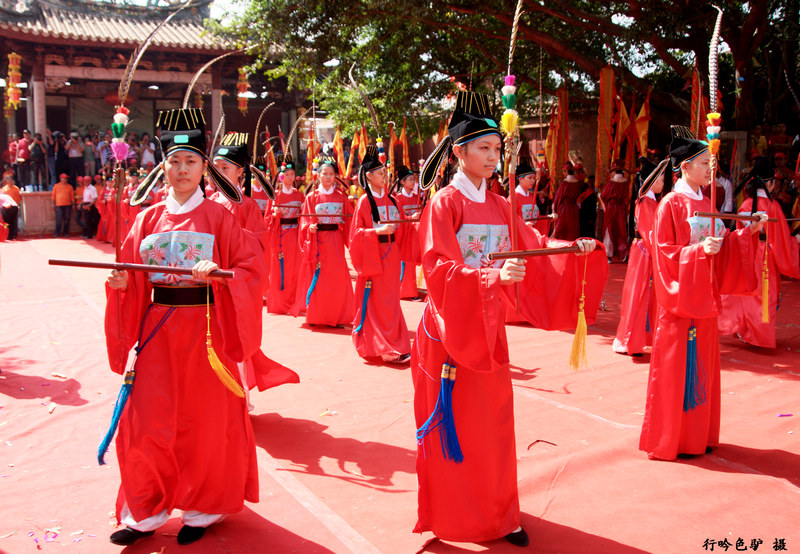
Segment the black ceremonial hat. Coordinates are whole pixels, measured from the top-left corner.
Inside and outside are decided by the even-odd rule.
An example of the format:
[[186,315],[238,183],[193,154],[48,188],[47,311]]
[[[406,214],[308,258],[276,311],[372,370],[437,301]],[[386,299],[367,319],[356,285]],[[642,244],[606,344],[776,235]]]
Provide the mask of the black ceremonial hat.
[[448,125],[448,133],[454,144],[463,144],[488,134],[495,134],[502,138],[498,124],[491,115],[491,106],[488,95],[474,92],[458,91],[455,110]]
[[[184,150],[197,154],[207,161],[206,150],[205,121],[202,110],[195,108],[184,108],[160,111],[156,125],[160,132],[160,141],[164,158],[177,151]],[[207,168],[209,175],[223,194],[235,202],[241,202],[241,195],[237,187],[235,186],[210,163]],[[163,173],[163,160],[140,184],[130,201],[130,205],[137,205],[143,202],[158,179]]]
[[677,171],[682,163],[690,161],[704,152],[708,150],[709,146],[707,142],[691,138],[676,137],[671,141],[669,154],[671,163],[674,171]]
[[380,168],[384,167],[384,164],[380,161],[379,156],[378,147],[374,145],[368,145],[364,156],[361,162],[361,166],[360,170],[362,170],[366,173],[373,171]]
[[399,165],[396,171],[396,177],[397,181],[402,181],[406,178],[416,173],[404,165]]
[[456,105],[448,126],[448,136],[439,143],[432,154],[427,159],[420,171],[420,187],[426,191],[433,183],[442,164],[449,162],[450,155],[454,144],[462,145],[485,135],[496,134],[502,141],[502,136],[497,123],[491,115],[491,106],[488,96],[481,93],[462,91],[458,91],[456,99]]
[[230,132],[221,137],[220,145],[215,148],[212,155],[212,161],[219,158],[223,159],[239,167],[244,169],[244,179],[243,188],[246,196],[251,196],[251,183],[252,175],[250,163],[250,158],[248,150],[248,133]]
[[535,173],[535,168],[524,162],[517,165],[517,166],[515,175],[517,179]]

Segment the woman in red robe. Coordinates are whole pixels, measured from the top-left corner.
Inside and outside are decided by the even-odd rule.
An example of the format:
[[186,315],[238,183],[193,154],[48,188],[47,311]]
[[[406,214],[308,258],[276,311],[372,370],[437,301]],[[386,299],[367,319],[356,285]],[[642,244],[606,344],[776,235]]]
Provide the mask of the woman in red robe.
[[638,237],[633,240],[627,266],[623,288],[620,312],[620,320],[612,346],[614,352],[638,357],[643,353],[644,347],[652,345],[652,331],[655,325],[655,293],[653,289],[653,272],[651,259],[653,223],[658,203],[656,195],[661,194],[664,184],[663,175],[666,161],[655,168],[650,164],[651,172],[643,182],[635,208],[635,221]]
[[[527,164],[521,162],[516,169],[516,178],[517,182],[516,189],[517,216],[522,218],[529,227],[536,228],[540,220],[533,221],[533,219],[539,217],[539,211],[536,200],[536,193],[532,191],[537,180],[537,176],[534,168]],[[528,321],[520,314],[518,314],[515,306],[506,306],[506,323],[524,323]],[[508,200],[510,205],[510,194]]]
[[[260,174],[254,174],[248,150],[248,133],[230,132],[223,137],[219,145],[213,151],[212,162],[217,169],[234,184],[241,195],[241,202],[234,202],[219,190],[209,198],[213,201],[219,203],[232,213],[241,226],[252,247],[253,251],[258,253],[257,261],[264,289],[263,294],[254,299],[256,309],[260,314],[263,303],[263,296],[267,292],[269,269],[268,265],[269,247],[267,228],[262,214],[256,201],[250,197],[253,185],[259,181]],[[249,390],[256,386],[261,391],[287,383],[299,383],[299,377],[295,372],[270,359],[259,347],[251,357],[238,365],[243,379],[247,385],[248,405],[251,412],[253,408],[249,401]],[[261,187],[268,193],[272,193],[271,186]]]
[[266,304],[268,313],[281,314],[289,314],[297,298],[298,274],[300,269],[301,255],[298,240],[299,216],[304,198],[303,194],[295,188],[295,170],[293,160],[287,154],[281,162],[282,169],[278,179],[279,187],[275,194],[275,200],[269,204],[265,214],[270,246],[270,278]]
[[305,310],[306,323],[310,325],[326,325],[334,327],[341,327],[352,322],[354,307],[353,288],[344,250],[349,238],[353,204],[336,184],[336,168],[330,164],[323,164],[319,171],[319,183],[316,189],[305,198],[301,214],[318,214],[313,217],[300,217],[299,243],[302,253],[302,260],[295,305],[291,314],[296,316]]
[[[767,260],[768,300],[768,322],[763,322],[762,317],[763,292],[761,287],[757,287],[755,294],[746,296],[736,295],[722,295],[722,312],[719,318],[719,331],[723,334],[735,334],[748,344],[768,348],[776,348],[775,325],[780,294],[781,274],[794,278],[800,278],[800,266],[798,262],[798,243],[800,237],[791,235],[780,204],[771,197],[762,178],[752,174],[744,188],[749,196],[738,210],[740,214],[766,213],[768,217],[778,219],[778,222],[767,222],[766,227],[766,240],[759,242],[756,258],[756,269],[760,276],[763,269],[763,261],[766,252]],[[737,227],[742,228],[744,222],[738,221]]]
[[[700,190],[710,179],[708,143],[694,139],[675,137],[670,148],[671,163],[679,178],[672,191],[659,202],[654,225],[652,251],[654,286],[658,305],[644,420],[638,449],[646,452],[651,459],[673,460],[677,457],[692,457],[709,452],[719,441],[720,413],[720,359],[717,325],[721,293],[750,293],[757,285],[754,269],[758,231],[763,227],[766,216],[744,229],[728,234],[722,221],[717,218],[714,233],[711,229],[711,220],[694,215],[695,211],[711,212],[710,200]],[[666,170],[666,180],[672,179],[672,170]]]
[[601,198],[605,206],[604,227],[604,235],[607,234],[613,249],[611,258],[618,256],[618,260],[624,260],[627,254],[627,227],[626,223],[628,211],[629,180],[624,175],[624,170],[616,169],[612,177],[601,190]]
[[[165,159],[164,174],[171,187],[168,199],[140,213],[122,248],[122,262],[192,268],[192,276],[147,272],[113,272],[108,281],[105,325],[109,360],[113,372],[123,373],[130,348],[138,342],[135,381],[120,420],[116,446],[122,480],[117,500],[117,519],[128,526],[110,535],[114,544],[128,545],[150,535],[167,520],[172,509],[182,510],[183,526],[177,536],[180,545],[200,540],[207,527],[242,509],[245,501],[258,501],[258,477],[253,434],[235,364],[249,357],[259,346],[261,335],[260,310],[254,308],[262,290],[257,257],[236,220],[223,206],[202,197],[202,176],[207,166],[222,189],[234,200],[239,193],[206,162],[202,112],[195,109],[161,111],[158,122]],[[207,325],[210,325],[211,344],[225,370],[211,367],[206,341]],[[135,205],[146,197],[155,179],[145,180],[132,199]],[[234,278],[225,280],[208,276],[217,267],[234,271]],[[225,371],[230,382],[221,381]],[[207,324],[209,305],[211,318]]]
[[[583,272],[590,276],[585,292],[587,320],[594,321],[608,269],[604,255],[599,250],[588,257],[562,255],[491,262],[488,253],[510,250],[510,210],[507,201],[487,190],[486,181],[500,157],[501,138],[489,111],[488,96],[459,90],[446,137],[428,159],[421,173],[421,186],[430,187],[442,164],[449,163],[451,147],[461,166],[449,185],[438,191],[426,208],[420,224],[423,269],[429,292],[412,353],[417,432],[418,520],[414,532],[430,531],[444,540],[478,542],[503,538],[520,547],[528,544],[528,536],[521,527],[517,480],[512,388],[503,301],[514,302],[514,283],[520,283],[521,313],[539,328],[562,329],[575,327]],[[518,219],[520,248],[559,246],[568,243],[547,240]],[[596,241],[580,240],[576,242],[583,251],[595,249]],[[444,368],[457,367],[457,374],[439,378]],[[453,412],[441,409],[440,396]]]
[[559,186],[554,199],[553,210],[557,215],[553,236],[557,239],[572,241],[579,237],[580,224],[578,207],[577,202],[582,190],[581,184],[574,175],[575,172],[572,163],[568,161],[563,166],[564,179]]
[[[417,223],[404,224],[408,238],[405,242],[407,246],[401,258],[401,275],[400,298],[405,299],[417,299],[419,295],[417,283],[417,267],[420,261],[420,255]],[[394,194],[395,201],[403,211],[406,218],[413,219],[418,219],[421,211],[420,195],[414,191],[417,185],[416,174],[406,167],[401,165],[397,170],[397,180],[399,184],[399,191]]]
[[[357,202],[349,240],[351,261],[357,273],[355,296],[358,300],[353,321],[352,341],[360,357],[369,360],[377,359],[393,363],[407,363],[410,358],[410,340],[408,330],[400,304],[400,282],[401,256],[404,246],[408,224],[380,223],[380,221],[406,219],[386,189],[386,172],[384,164],[380,161],[377,147],[369,145],[359,168],[359,183],[366,192]],[[335,160],[331,159],[326,163],[335,164]]]

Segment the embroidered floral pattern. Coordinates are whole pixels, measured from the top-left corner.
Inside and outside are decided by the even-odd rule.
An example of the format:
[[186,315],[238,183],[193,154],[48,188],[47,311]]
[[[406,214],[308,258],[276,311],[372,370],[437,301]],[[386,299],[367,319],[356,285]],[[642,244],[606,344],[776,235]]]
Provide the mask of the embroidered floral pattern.
[[504,263],[500,260],[490,262],[487,257],[488,253],[510,250],[510,240],[507,225],[487,225],[465,224],[457,231],[457,238],[461,249],[464,262],[471,267],[476,268],[499,267]]
[[[213,260],[214,235],[187,231],[174,231],[149,235],[144,238],[140,246],[140,256],[144,264],[171,267],[191,268],[198,262],[202,260]],[[196,284],[191,276],[159,273],[147,273],[151,283],[176,286],[189,286]]]
[[[690,244],[695,244],[704,240],[710,235],[711,229],[711,219],[701,217],[693,216],[686,219],[691,228],[691,240]],[[715,219],[715,226],[716,232],[715,236],[719,237],[724,235],[727,229],[725,228],[724,223],[719,219]]]
[[[324,215],[331,214],[332,216],[343,213],[343,206],[342,202],[322,202],[315,205],[314,209],[316,214]],[[343,223],[343,218],[339,217],[319,217],[317,222],[325,224],[336,224]]]

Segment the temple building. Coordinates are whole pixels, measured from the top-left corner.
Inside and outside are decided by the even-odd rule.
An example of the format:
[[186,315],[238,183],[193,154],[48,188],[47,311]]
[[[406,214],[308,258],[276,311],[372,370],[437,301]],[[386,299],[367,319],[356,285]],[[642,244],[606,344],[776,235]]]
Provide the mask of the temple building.
[[[6,116],[0,123],[0,137],[26,128],[42,133],[47,128],[64,131],[76,130],[82,135],[107,129],[118,101],[118,87],[131,54],[159,23],[178,8],[179,3],[172,0],[106,1],[98,0],[4,0],[0,5],[0,73],[7,91],[9,53],[20,55],[20,102],[17,110],[6,109]],[[138,65],[126,106],[131,110],[129,132],[152,134],[158,110],[180,107],[192,75],[207,62],[236,48],[207,32],[203,21],[209,17],[210,0],[199,0],[181,11],[156,34]],[[238,69],[251,61],[247,55],[237,52],[214,64],[197,80],[188,106],[204,108],[210,129],[215,130],[224,112],[226,129],[253,132],[260,110],[270,102],[276,103],[265,115],[263,122],[275,136],[279,125],[286,132],[293,122],[302,99],[298,92],[287,92],[285,80],[270,81],[255,75],[247,76],[246,113],[240,111],[242,84]]]

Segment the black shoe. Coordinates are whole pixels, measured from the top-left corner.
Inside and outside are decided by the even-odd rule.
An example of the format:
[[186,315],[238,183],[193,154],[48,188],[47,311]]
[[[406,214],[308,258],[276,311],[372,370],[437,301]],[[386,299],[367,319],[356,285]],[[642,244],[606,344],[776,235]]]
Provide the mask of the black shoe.
[[201,539],[204,535],[206,528],[204,527],[194,527],[187,525],[183,525],[177,536],[177,542],[181,545],[186,545],[191,544]]
[[133,544],[140,539],[146,537],[154,535],[154,531],[149,531],[145,532],[130,528],[125,528],[111,534],[110,538],[110,542],[117,545],[129,545]]
[[711,454],[713,452],[713,448],[709,446],[707,446],[705,450],[705,454]]
[[506,540],[515,546],[524,547],[529,545],[529,538],[527,534],[523,528],[520,528],[520,530],[515,532],[510,533],[505,536]]
[[395,361],[395,363],[401,364],[405,363],[409,361],[411,357],[411,353],[407,353],[400,355]]

